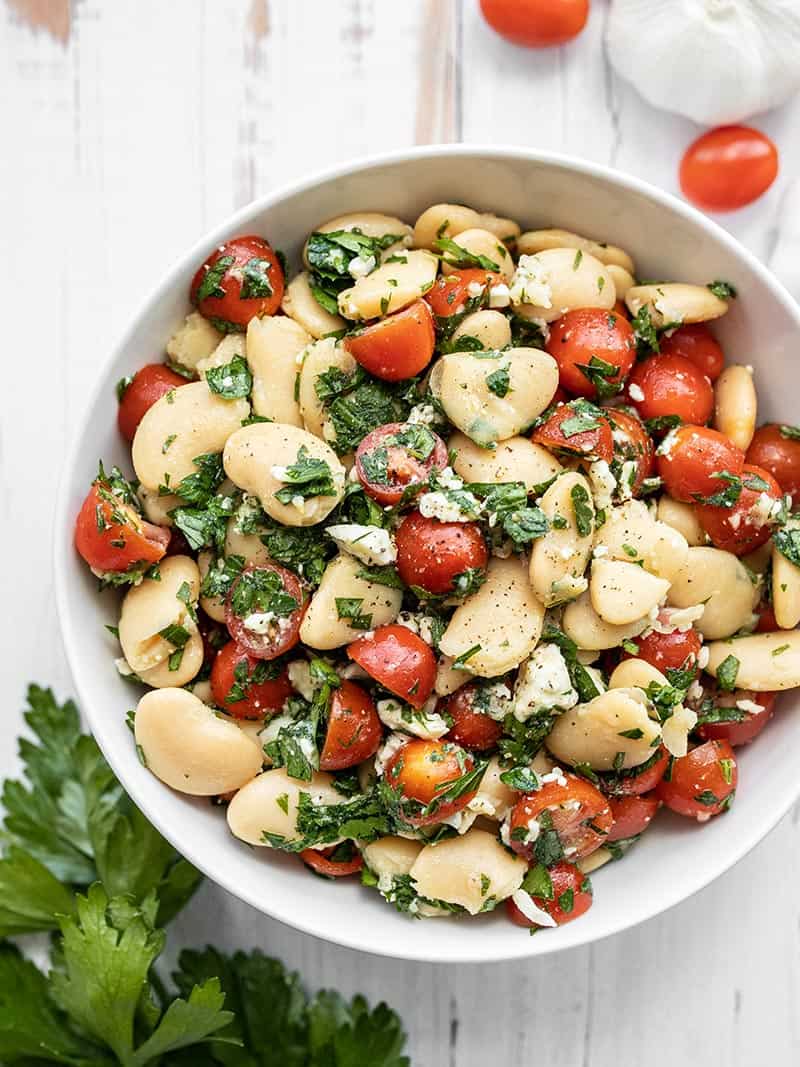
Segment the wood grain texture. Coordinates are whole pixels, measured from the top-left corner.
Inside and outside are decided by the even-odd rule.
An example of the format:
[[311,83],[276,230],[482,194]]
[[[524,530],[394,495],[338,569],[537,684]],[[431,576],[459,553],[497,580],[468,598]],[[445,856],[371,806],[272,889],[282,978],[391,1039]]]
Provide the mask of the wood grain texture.
[[[65,23],[66,4],[0,0],[1,202],[6,265],[2,294],[7,361],[32,371],[5,374],[0,429],[0,516],[5,560],[0,638],[6,651],[0,773],[12,770],[24,685],[31,678],[71,691],[52,604],[50,514],[65,442],[73,432],[105,352],[142,297],[178,252],[231,210],[296,176],[346,158],[408,144],[460,140],[526,143],[610,163],[676,192],[676,161],[698,129],[685,120],[655,112],[611,72],[602,46],[606,4],[597,2],[585,34],[567,49],[535,53],[507,46],[485,27],[474,0],[327,0],[136,0],[80,0]],[[692,1063],[738,1067],[798,1061],[798,815],[798,808],[752,854],[716,884],[659,919],[592,947],[525,964],[451,968],[379,960],[318,942],[272,922],[208,884],[176,925],[169,944],[260,945],[299,969],[310,986],[331,985],[389,1000],[406,1017],[415,1065],[475,1067],[488,1059],[562,1067]],[[800,104],[796,101],[758,122],[780,143],[784,170],[763,201],[722,221],[800,293]]]

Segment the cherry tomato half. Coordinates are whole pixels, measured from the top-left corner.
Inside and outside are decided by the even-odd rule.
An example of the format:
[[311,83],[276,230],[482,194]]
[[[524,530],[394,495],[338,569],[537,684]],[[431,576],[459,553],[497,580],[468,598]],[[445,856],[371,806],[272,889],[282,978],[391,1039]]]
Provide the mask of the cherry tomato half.
[[610,462],[613,457],[613,439],[611,425],[605,413],[599,414],[584,407],[587,401],[573,401],[556,408],[547,420],[533,432],[530,440],[553,451],[592,460],[599,459]]
[[773,605],[763,602],[756,608],[759,617],[755,632],[760,633],[772,633],[779,629],[775,615]]
[[[476,268],[460,269],[453,268],[438,276],[433,286],[425,295],[424,299],[429,305],[435,316],[442,318],[461,313],[469,306],[479,307],[484,299],[486,288],[500,283],[504,280],[502,275]],[[481,287],[481,291],[474,295],[469,288]]]
[[270,664],[249,654],[231,640],[215,656],[210,677],[212,695],[217,706],[238,719],[260,719],[269,714],[280,711],[285,701],[292,694],[292,687],[285,667],[274,670]]
[[746,462],[764,469],[774,477],[784,493],[800,497],[800,432],[794,428],[775,424],[766,424],[756,430],[746,454]]
[[730,507],[701,504],[696,505],[695,512],[705,532],[716,547],[740,556],[748,554],[765,543],[770,537],[775,521],[773,510],[782,498],[781,488],[769,472],[759,467],[745,464],[742,473],[742,488],[738,500]]
[[377,627],[372,633],[358,638],[347,647],[347,655],[361,667],[377,682],[418,710],[424,705],[432,693],[436,672],[436,661],[433,651],[422,639],[407,628],[396,624]]
[[751,127],[732,125],[719,127],[706,132],[691,144],[683,156],[680,167],[680,185],[686,197],[698,206],[709,211],[731,211],[743,207],[760,197],[773,183],[778,173],[779,165],[778,151],[774,143],[762,132]]
[[610,797],[636,796],[648,793],[654,789],[663,776],[668,766],[670,758],[666,749],[662,746],[642,765],[626,770],[599,775],[601,789]]
[[383,380],[394,382],[410,378],[422,372],[429,364],[433,354],[435,342],[435,329],[429,305],[422,299],[404,310],[391,315],[346,338],[342,344],[356,361],[371,374]]
[[692,361],[683,356],[660,353],[652,356],[636,365],[628,380],[627,391],[630,402],[634,404],[639,415],[645,420],[673,415],[678,416],[682,423],[701,425],[707,422],[713,410],[714,395],[710,380]]
[[610,798],[609,803],[614,820],[613,824],[606,838],[607,843],[618,841],[637,836],[645,830],[660,806],[660,802],[654,794],[628,795],[617,798]]
[[[713,698],[716,709],[728,708],[741,717],[735,720],[700,724],[697,732],[705,740],[725,740],[734,748],[750,742],[759,735],[773,715],[775,701],[777,696],[776,692],[755,692],[747,690],[735,690],[731,692],[717,692]],[[755,711],[738,707],[739,702],[756,705],[763,710]]]
[[[548,873],[550,881],[551,893],[546,897],[530,896],[536,906],[547,912],[557,925],[562,925],[583,915],[592,905],[592,891],[590,879],[571,863],[560,861],[549,868]],[[527,918],[511,897],[506,899],[506,908],[508,916],[514,924],[529,928],[541,925]]]
[[662,779],[656,787],[656,795],[667,807],[678,814],[704,821],[712,816],[727,810],[736,788],[738,777],[736,760],[730,743],[725,740],[711,740],[693,749],[685,756],[673,760],[668,776]]
[[[453,799],[444,799],[447,789],[475,767],[471,755],[452,742],[441,740],[412,739],[399,750],[390,761],[385,770],[386,781],[401,794],[401,809],[404,820],[413,826],[423,826],[442,821],[463,808],[476,795],[476,788]],[[412,801],[411,809],[407,811],[402,801]],[[423,805],[423,810],[419,811],[416,805]]]
[[398,573],[405,584],[418,586],[434,595],[453,592],[457,587],[453,580],[468,570],[485,568],[488,561],[488,550],[478,523],[444,522],[424,516],[417,510],[404,517],[396,532],[397,562]]
[[558,364],[560,385],[574,395],[596,398],[599,391],[604,396],[613,395],[614,389],[627,375],[633,365],[636,355],[636,344],[633,331],[628,321],[614,312],[593,308],[571,310],[552,323],[546,349]]
[[502,723],[496,721],[476,706],[476,696],[480,695],[481,687],[479,682],[469,682],[442,700],[437,707],[437,712],[450,717],[454,723],[445,738],[465,748],[474,751],[482,751],[494,748],[503,732]]
[[488,24],[502,37],[515,44],[528,47],[545,47],[559,45],[570,41],[583,30],[589,15],[589,0],[481,0],[481,10]]
[[117,419],[120,432],[126,440],[132,441],[139,424],[144,415],[155,402],[171,390],[187,384],[187,380],[162,364],[151,364],[143,367],[135,373],[124,389],[120,385],[119,406]]
[[400,502],[406,489],[413,485],[421,485],[427,482],[432,469],[444,470],[448,462],[447,447],[440,437],[425,426],[411,423],[389,423],[371,431],[359,444],[355,457],[355,469],[364,490],[372,499],[384,506],[394,506]]
[[283,269],[276,254],[268,242],[259,236],[250,235],[235,238],[226,242],[210,254],[195,274],[190,289],[190,298],[201,314],[222,332],[243,332],[252,318],[272,315],[278,310],[283,297],[285,280]]
[[533,857],[535,843],[540,833],[551,828],[556,831],[565,855],[571,859],[578,859],[592,852],[602,844],[613,821],[607,798],[596,787],[586,780],[570,774],[565,774],[566,784],[562,785],[555,781],[548,782],[535,792],[523,796],[512,809],[510,820],[510,843],[513,850],[529,859]]
[[668,336],[666,334],[660,338],[660,351],[662,355],[681,356],[689,360],[714,383],[724,369],[725,359],[724,354],[718,342],[705,324],[700,323],[681,326]]
[[607,408],[605,413],[611,422],[614,452],[615,457],[622,463],[632,461],[636,463],[636,473],[631,489],[634,496],[638,494],[643,482],[653,474],[655,463],[655,451],[651,437],[638,417],[624,410],[617,408]]
[[317,874],[327,878],[343,877],[357,873],[363,868],[363,860],[361,854],[353,842],[345,841],[338,845],[320,850],[310,849],[303,850],[298,854],[304,864]]
[[271,661],[299,643],[299,629],[307,604],[304,590],[299,579],[290,571],[274,563],[253,564],[248,565],[232,584],[225,603],[226,624],[233,640],[255,658]]
[[380,744],[383,732],[382,725],[371,697],[362,687],[348,680],[343,680],[338,688],[333,691],[330,702],[326,738],[320,757],[319,766],[322,771],[341,770],[355,765],[374,755]]
[[143,564],[152,564],[163,558],[170,540],[170,530],[150,523],[142,519],[135,510],[112,492],[108,484],[97,481],[91,487],[76,519],[75,542],[78,553],[96,573],[121,573]]
[[661,446],[657,460],[658,472],[662,479],[666,490],[674,499],[685,502],[695,502],[698,497],[709,497],[723,490],[728,483],[720,475],[726,473],[736,476],[741,475],[745,455],[724,435],[710,428],[692,425],[680,427],[667,436]]
[[[684,630],[674,629],[666,634],[653,629],[631,640],[639,648],[637,653],[623,652],[623,659],[636,658],[644,660],[663,673],[669,669],[675,670],[692,668],[696,666],[702,643],[700,635],[693,627]],[[658,616],[658,622],[666,628],[670,620],[670,609],[662,609]]]

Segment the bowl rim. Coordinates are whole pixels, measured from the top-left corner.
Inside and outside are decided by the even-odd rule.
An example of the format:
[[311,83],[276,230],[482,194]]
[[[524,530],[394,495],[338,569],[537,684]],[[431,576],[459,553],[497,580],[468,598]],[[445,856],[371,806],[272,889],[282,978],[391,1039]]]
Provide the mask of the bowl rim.
[[[439,157],[483,156],[486,160],[512,160],[570,170],[637,194],[682,217],[705,231],[757,275],[800,328],[800,307],[777,277],[751,251],[714,220],[673,194],[607,165],[574,156],[517,145],[462,142],[424,145],[359,156],[325,167],[291,181],[246,204],[206,231],[193,245],[177,257],[146,292],[108,350],[93,388],[88,390],[74,425],[60,476],[54,511],[53,563],[56,610],[67,661],[80,704],[91,730],[94,716],[78,671],[77,633],[68,622],[67,574],[72,554],[74,516],[70,508],[70,481],[80,451],[87,415],[107,387],[108,371],[135,334],[143,315],[165,290],[171,289],[191,264],[206,258],[208,248],[216,246],[252,216],[315,187],[375,167]],[[463,950],[443,960],[435,948],[416,947],[410,938],[403,952],[364,946],[357,924],[343,924],[344,930],[322,929],[300,909],[266,908],[264,900],[231,882],[224,868],[216,871],[207,849],[193,840],[178,842],[169,824],[139,796],[139,790],[121,779],[113,755],[98,737],[97,744],[128,794],[159,832],[210,881],[265,915],[292,928],[338,946],[376,956],[435,964],[482,964],[527,959],[592,944],[646,922],[694,896],[734,866],[774,829],[800,795],[800,779],[776,801],[766,825],[759,823],[748,833],[743,833],[724,856],[707,866],[688,893],[681,889],[661,900],[646,914],[629,918],[619,912],[600,933],[572,936],[566,945],[557,938],[537,938],[535,953],[530,938],[520,938],[519,951],[474,952],[466,937]]]

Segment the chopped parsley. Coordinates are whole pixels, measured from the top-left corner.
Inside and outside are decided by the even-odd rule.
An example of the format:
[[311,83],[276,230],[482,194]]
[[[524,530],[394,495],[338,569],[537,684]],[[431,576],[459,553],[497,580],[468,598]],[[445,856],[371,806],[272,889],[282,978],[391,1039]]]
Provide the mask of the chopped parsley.
[[204,373],[210,391],[224,399],[237,399],[249,396],[253,383],[253,378],[246,360],[241,355],[235,355],[230,363],[216,367],[210,368]]
[[740,665],[739,659],[731,654],[724,658],[716,670],[716,680],[721,690],[732,691],[736,688],[736,681]]
[[295,462],[286,468],[281,478],[285,486],[274,494],[276,499],[283,504],[291,504],[297,496],[303,499],[319,496],[332,496],[336,491],[329,464],[323,459],[309,456],[307,447],[303,444],[299,449]]

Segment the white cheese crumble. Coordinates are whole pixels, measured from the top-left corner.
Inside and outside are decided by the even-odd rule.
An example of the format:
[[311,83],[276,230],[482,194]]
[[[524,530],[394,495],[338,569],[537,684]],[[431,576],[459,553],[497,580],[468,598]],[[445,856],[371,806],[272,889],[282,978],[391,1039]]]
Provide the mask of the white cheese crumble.
[[737,709],[750,714],[762,714],[766,708],[754,701],[747,699],[736,700],[736,705]]
[[710,656],[710,649],[706,646],[702,646],[697,656],[697,667],[701,670],[705,669],[709,662]]
[[509,687],[501,682],[496,682],[489,685],[482,685],[480,691],[480,700],[476,710],[487,715],[494,720],[502,722],[507,714],[512,710],[512,693]]
[[748,519],[756,525],[761,526],[768,524],[776,518],[776,511],[780,512],[782,505],[782,501],[777,501],[766,492],[761,492],[753,504],[748,511]]
[[394,732],[387,737],[384,743],[378,750],[375,756],[374,764],[375,772],[379,777],[383,775],[386,768],[398,751],[404,747],[410,739],[408,733],[402,733]]
[[628,394],[633,401],[639,403],[645,401],[645,396],[640,386],[636,383],[631,383],[628,387]]
[[[562,769],[556,765],[544,775],[539,776],[539,780],[540,786],[550,783],[555,783],[563,787],[567,785],[568,781]],[[566,808],[566,805],[561,806]]]
[[602,558],[607,556],[609,551],[608,546],[604,545],[598,545],[594,547],[592,554],[593,558],[597,559]]
[[557,922],[549,913],[538,906],[528,892],[520,889],[513,893],[511,899],[525,918],[539,926],[553,928],[557,926]]
[[592,462],[589,468],[589,474],[594,501],[597,508],[603,510],[610,508],[612,504],[612,496],[617,486],[616,481],[608,463],[603,459]]
[[659,446],[656,450],[656,456],[670,457],[673,449],[677,441],[677,432],[678,428],[672,428],[666,435]]
[[546,308],[552,308],[552,292],[548,279],[548,274],[546,268],[536,255],[521,255],[510,284],[509,289],[510,300],[512,305],[526,304]]
[[390,698],[378,701],[376,707],[381,722],[391,730],[404,731],[420,738],[431,740],[439,739],[450,730],[449,724],[442,716],[435,713],[437,698],[433,697],[419,710],[413,708],[396,699]]
[[439,421],[437,413],[432,404],[420,404],[413,406],[406,420],[409,423],[420,425],[431,425]]
[[478,297],[483,293],[484,285],[477,281],[472,280],[467,287],[467,292],[469,296],[473,298]]
[[289,663],[287,669],[289,680],[294,690],[300,694],[306,701],[312,701],[316,692],[316,688],[312,680],[309,662],[305,660],[296,660]]
[[371,255],[365,258],[359,255],[350,260],[348,267],[348,271],[351,276],[356,279],[366,276],[376,268],[377,264],[375,257]]
[[276,618],[274,612],[255,612],[247,616],[243,621],[244,628],[253,633],[264,635],[268,633]]
[[277,480],[283,483],[287,482],[290,477],[287,466],[276,465],[271,466],[271,475]]
[[651,629],[660,634],[670,634],[676,632],[688,632],[699,619],[703,616],[705,608],[704,604],[700,604],[681,609],[671,608],[661,609],[666,617],[663,622],[657,617],[651,621]]
[[557,645],[547,643],[538,646],[522,666],[515,686],[514,703],[514,717],[521,722],[525,722],[538,710],[549,710],[554,708],[567,709],[574,707],[580,699],[572,685],[566,663]]
[[489,293],[489,307],[494,309],[508,307],[510,303],[510,290],[507,284],[501,283],[490,288]]
[[416,613],[402,610],[394,622],[408,629],[422,638],[429,646],[435,646],[433,627],[435,620],[422,612]]
[[327,529],[327,533],[339,547],[368,566],[385,565],[395,562],[397,556],[397,550],[388,531],[378,526],[348,523],[331,525]]
[[625,460],[622,465],[618,485],[620,499],[623,501],[631,499],[633,495],[633,487],[636,480],[638,469],[638,463],[634,460]]
[[442,522],[468,522],[471,517],[463,512],[459,506],[442,492],[437,492],[424,493],[419,499],[419,510],[424,517],[437,519]]

